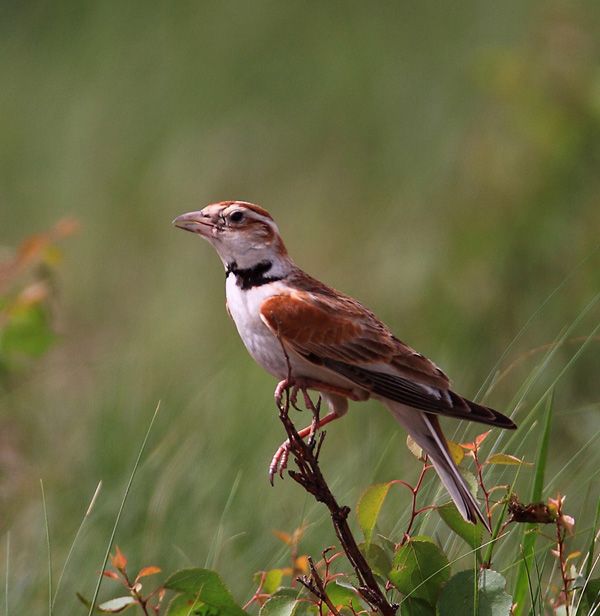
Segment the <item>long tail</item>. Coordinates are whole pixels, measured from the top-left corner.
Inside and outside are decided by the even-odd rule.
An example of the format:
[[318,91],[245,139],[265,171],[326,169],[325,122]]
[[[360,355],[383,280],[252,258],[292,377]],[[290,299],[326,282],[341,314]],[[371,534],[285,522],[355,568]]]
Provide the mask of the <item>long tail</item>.
[[426,454],[464,519],[475,524],[478,520],[482,522],[486,529],[491,533],[490,525],[486,517],[482,512],[452,458],[449,451],[437,417],[432,415],[398,403],[385,400],[386,404],[394,416]]

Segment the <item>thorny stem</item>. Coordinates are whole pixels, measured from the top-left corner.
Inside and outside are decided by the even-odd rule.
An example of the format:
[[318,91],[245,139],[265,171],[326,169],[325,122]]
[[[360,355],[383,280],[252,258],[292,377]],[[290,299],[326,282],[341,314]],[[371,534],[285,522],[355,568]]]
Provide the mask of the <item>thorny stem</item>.
[[569,596],[571,591],[569,587],[572,580],[568,575],[567,568],[567,564],[564,553],[565,547],[565,539],[567,530],[561,522],[562,516],[562,500],[558,497],[557,502],[556,529],[557,548],[556,553],[559,563],[562,582],[562,591],[564,598],[564,604],[566,616],[570,616],[570,607]]
[[558,558],[560,566],[561,575],[563,587],[564,603],[566,612],[566,616],[569,616],[570,612],[569,599],[569,589],[570,579],[568,576],[566,569],[566,564],[564,556],[564,540],[566,531],[560,525],[557,520],[556,528],[557,532],[557,550],[559,555]]
[[249,608],[255,601],[258,602],[262,599],[266,598],[270,596],[262,592],[267,575],[267,571],[262,571],[258,586],[252,597],[245,604],[242,609],[245,610]]
[[478,453],[478,446],[472,452],[472,453],[477,470],[478,483],[481,488],[484,495],[485,507],[486,511],[486,515],[490,528],[492,525],[492,514],[490,506],[490,491],[488,491],[485,485],[483,478],[483,465],[479,462]]
[[402,481],[400,483],[408,488],[411,492],[412,497],[411,510],[411,516],[407,527],[404,533],[402,541],[400,542],[400,546],[404,545],[410,538],[410,532],[416,518],[419,514],[432,508],[432,505],[417,509],[417,496],[423,482],[426,472],[432,467],[425,462],[423,466],[417,482],[414,487],[407,483]]
[[150,616],[150,613],[148,611],[148,601],[152,595],[144,599],[137,589],[135,583],[132,584],[125,570],[122,570],[121,572],[128,587],[131,593],[138,603],[146,616]]
[[[357,589],[366,602],[378,610],[385,616],[394,616],[397,608],[389,603],[379,586],[372,571],[360,550],[348,524],[349,507],[339,505],[322,474],[318,462],[318,452],[324,433],[318,443],[313,438],[311,443],[305,443],[299,435],[289,416],[290,400],[290,387],[293,382],[289,357],[283,343],[280,338],[281,347],[287,362],[288,374],[288,383],[286,389],[285,401],[279,409],[279,417],[287,433],[298,471],[288,471],[289,475],[318,501],[324,503],[329,510],[336,535],[357,576],[359,584]],[[318,598],[322,598],[318,587],[306,580],[301,581]],[[320,407],[320,400],[317,405],[307,404],[313,411]],[[309,395],[304,391],[306,401]]]
[[[334,616],[340,616],[340,614],[331,600],[328,596],[326,590],[326,583],[320,575],[311,557],[309,555],[308,559],[310,571],[310,578],[304,577],[297,578],[299,582],[303,585],[313,594],[318,598],[319,602],[318,606],[320,615],[322,613],[322,605],[324,602]],[[326,579],[327,577],[328,566],[326,572]]]

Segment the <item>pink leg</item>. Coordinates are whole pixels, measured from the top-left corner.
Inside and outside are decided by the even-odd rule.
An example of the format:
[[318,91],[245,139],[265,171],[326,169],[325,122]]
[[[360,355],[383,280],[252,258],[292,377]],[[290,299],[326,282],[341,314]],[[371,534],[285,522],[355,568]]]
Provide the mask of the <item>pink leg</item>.
[[276,387],[274,395],[277,406],[281,409],[281,403],[284,393],[287,388],[292,387],[291,396],[291,401],[295,403],[296,396],[298,390],[305,390],[310,389],[328,393],[336,394],[347,398],[353,401],[363,401],[369,398],[368,392],[364,391],[362,395],[356,393],[352,390],[339,387],[326,383],[310,379],[296,379],[292,378],[280,381]]
[[[282,477],[283,473],[287,466],[290,448],[289,438],[278,448],[272,459],[269,469],[269,479],[272,486],[274,477],[277,473]],[[302,439],[313,434],[317,430],[341,417],[334,412],[331,412],[321,419],[315,425],[314,421],[311,425],[297,432]]]

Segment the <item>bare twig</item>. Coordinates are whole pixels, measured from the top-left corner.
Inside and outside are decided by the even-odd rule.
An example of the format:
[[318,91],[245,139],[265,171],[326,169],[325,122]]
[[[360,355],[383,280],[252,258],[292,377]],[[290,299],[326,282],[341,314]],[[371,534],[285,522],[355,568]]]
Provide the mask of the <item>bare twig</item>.
[[322,613],[322,603],[326,604],[330,611],[335,616],[340,616],[339,612],[327,594],[326,589],[326,583],[319,573],[311,557],[309,555],[308,559],[310,571],[310,576],[303,576],[298,578],[298,581],[309,590],[312,594],[316,596],[319,601],[319,612]]
[[415,520],[418,515],[435,507],[432,506],[425,506],[417,509],[417,497],[423,483],[426,473],[433,467],[425,461],[416,484],[414,487],[403,481],[399,481],[397,482],[406,487],[410,490],[412,498],[411,503],[411,513],[409,522],[406,530],[403,535],[403,538],[399,545],[401,546],[410,540],[410,533]]
[[[307,444],[299,435],[289,416],[290,402],[290,392],[293,382],[289,357],[283,343],[281,343],[288,365],[288,375],[285,399],[279,408],[279,417],[287,433],[290,446],[298,471],[288,471],[289,475],[318,501],[326,505],[329,510],[334,528],[342,547],[356,574],[359,584],[357,589],[366,602],[385,616],[394,616],[397,608],[389,603],[378,584],[372,570],[361,552],[348,524],[349,507],[339,505],[322,474],[318,461],[318,456],[324,435],[320,439],[310,438]],[[311,565],[311,580],[302,579],[301,583],[320,599],[325,601],[326,594],[324,589],[319,588],[320,575],[315,577],[316,569]],[[315,405],[310,400],[307,392],[303,391],[306,404],[313,413],[318,413],[320,401]],[[314,425],[318,425],[316,419]]]

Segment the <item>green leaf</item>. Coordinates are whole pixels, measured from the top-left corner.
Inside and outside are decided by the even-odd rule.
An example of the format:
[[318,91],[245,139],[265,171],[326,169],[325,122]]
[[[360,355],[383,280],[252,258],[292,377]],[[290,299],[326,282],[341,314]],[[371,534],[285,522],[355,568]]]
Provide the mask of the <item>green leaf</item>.
[[262,588],[262,592],[269,594],[273,594],[281,585],[284,573],[284,570],[280,568],[267,571]]
[[506,580],[502,575],[495,571],[488,569],[483,569],[478,572],[477,585],[475,585],[475,574],[472,570],[460,572],[451,578],[444,588],[440,596],[438,604],[438,616],[455,616],[459,614],[478,614],[478,616],[511,616],[512,597],[505,592]]
[[[310,601],[304,600],[297,600],[292,613],[292,616],[319,616],[319,611],[317,605],[316,605]],[[354,616],[351,612],[348,616]]]
[[582,602],[584,605],[584,609],[583,613],[587,614],[598,608],[600,605],[600,578],[596,578],[588,581],[587,585],[585,587],[584,596]]
[[448,451],[449,451],[454,462],[458,467],[463,460],[465,455],[465,450],[457,443],[451,440],[446,439],[446,443],[448,447]]
[[299,591],[292,588],[282,588],[275,593],[271,598],[264,603],[259,612],[259,616],[292,616],[298,603]]
[[165,588],[177,591],[196,601],[200,601],[210,607],[213,613],[230,616],[243,616],[247,613],[239,607],[217,573],[208,569],[192,568],[179,571],[169,577],[165,583]]
[[475,525],[464,520],[453,502],[449,502],[437,507],[437,511],[442,519],[448,527],[464,540],[467,544],[473,548],[477,548],[481,546],[483,535],[483,528],[481,524]]
[[362,495],[358,503],[357,510],[357,518],[365,539],[367,545],[370,544],[372,536],[380,511],[391,486],[391,483],[384,483],[380,484],[374,484],[368,487]]
[[56,336],[51,330],[47,311],[41,305],[31,305],[10,314],[10,318],[0,337],[0,347],[4,355],[20,354],[37,357],[43,354],[55,340]]
[[390,580],[400,592],[415,599],[422,599],[431,605],[435,606],[440,590],[450,575],[450,570],[448,560],[444,553],[427,537],[415,537],[397,550],[390,573]]
[[166,616],[210,616],[209,612],[211,608],[194,597],[190,595],[183,594],[179,594],[171,600],[167,609]]
[[386,551],[380,545],[373,543],[368,545],[365,543],[361,543],[358,547],[369,565],[375,574],[386,580],[389,578],[389,574],[391,567],[391,560]]
[[133,605],[137,604],[136,599],[131,596],[124,596],[110,600],[98,605],[98,610],[102,612],[109,613],[118,613],[123,611],[129,607]]
[[478,481],[476,475],[471,471],[467,469],[463,468],[458,468],[459,472],[465,481],[470,492],[475,498],[477,498],[479,487]]
[[408,449],[418,460],[423,461],[425,460],[425,455],[422,448],[416,442],[412,437],[413,436],[408,435],[406,440],[406,444]]
[[526,465],[531,466],[532,464],[520,459],[515,456],[509,454],[501,453],[497,453],[492,455],[486,460],[485,464],[510,465]]
[[422,600],[410,598],[406,598],[401,602],[400,609],[400,616],[436,616],[436,609],[426,602]]
[[347,607],[351,606],[356,611],[364,610],[364,607],[360,601],[356,590],[350,585],[335,580],[326,586],[326,592],[333,604],[337,607]]

